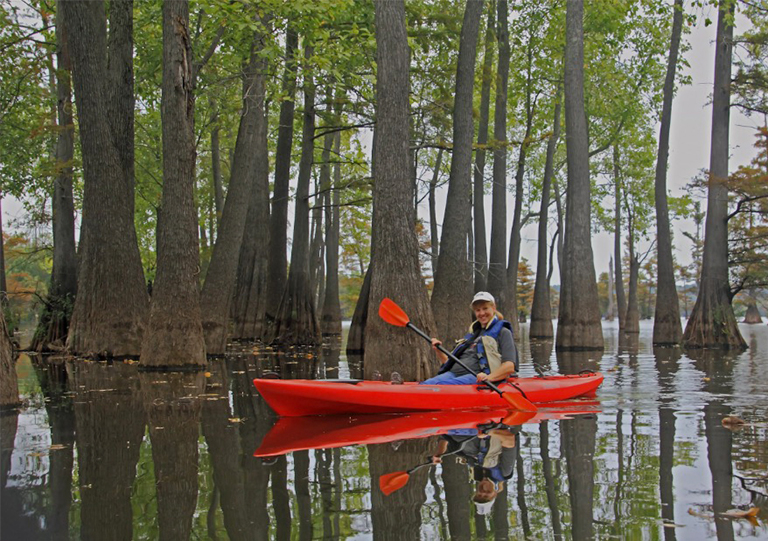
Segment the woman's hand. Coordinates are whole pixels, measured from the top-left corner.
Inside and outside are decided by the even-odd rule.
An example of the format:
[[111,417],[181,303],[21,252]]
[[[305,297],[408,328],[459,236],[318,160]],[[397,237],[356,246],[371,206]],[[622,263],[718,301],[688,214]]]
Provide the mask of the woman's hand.
[[441,456],[435,455],[431,457],[431,460],[433,464],[441,464],[442,462]]
[[436,338],[432,338],[431,341],[431,342],[433,349],[437,350],[438,346],[442,346],[442,342]]
[[488,380],[489,379],[489,375],[483,372],[479,372],[477,375],[477,382],[480,383],[481,383]]

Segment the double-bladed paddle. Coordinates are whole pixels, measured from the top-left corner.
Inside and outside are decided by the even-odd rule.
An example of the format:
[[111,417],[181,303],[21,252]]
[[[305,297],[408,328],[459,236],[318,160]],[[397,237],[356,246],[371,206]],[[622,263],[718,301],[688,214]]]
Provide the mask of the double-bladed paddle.
[[[384,298],[381,302],[379,309],[379,316],[388,323],[397,326],[406,327],[410,329],[426,340],[431,343],[431,337],[416,327],[411,323],[407,315],[395,302],[388,298]],[[533,403],[523,396],[522,391],[516,388],[516,392],[503,391],[492,382],[486,379],[483,383],[496,392],[513,408],[519,410],[536,412],[538,409]],[[469,368],[458,358],[438,343],[437,349],[471,373],[477,377],[477,372]]]

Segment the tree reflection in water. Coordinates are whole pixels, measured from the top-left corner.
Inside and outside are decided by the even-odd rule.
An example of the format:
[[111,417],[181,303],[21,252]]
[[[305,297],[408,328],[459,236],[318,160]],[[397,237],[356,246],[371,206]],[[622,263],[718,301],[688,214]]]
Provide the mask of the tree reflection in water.
[[[607,332],[606,353],[599,359],[588,353],[553,354],[551,340],[521,346],[542,369],[567,374],[600,367],[605,375],[597,414],[568,419],[555,415],[521,426],[514,475],[495,499],[490,515],[479,515],[472,501],[476,486],[470,466],[446,455],[440,465],[415,471],[405,486],[386,498],[379,490],[378,476],[422,464],[440,443],[439,433],[425,429],[420,440],[333,448],[328,437],[324,448],[297,451],[268,462],[253,456],[276,418],[253,387],[252,378],[272,370],[290,377],[355,377],[361,367],[339,355],[338,348],[325,348],[321,357],[267,353],[249,346],[225,359],[210,361],[209,376],[136,373],[135,364],[68,361],[66,365],[44,358],[19,360],[20,388],[26,405],[2,416],[2,539],[226,539],[264,541],[274,539],[509,539],[705,539],[768,538],[768,527],[760,515],[755,523],[714,516],[731,508],[765,507],[768,484],[760,479],[768,462],[765,428],[760,424],[768,413],[768,387],[764,367],[768,361],[768,329],[763,325],[744,330],[751,349],[734,357],[721,352],[652,348],[649,326],[633,342]],[[725,415],[738,415],[753,425],[733,433],[721,425]],[[533,364],[523,359],[522,375],[534,376]]]

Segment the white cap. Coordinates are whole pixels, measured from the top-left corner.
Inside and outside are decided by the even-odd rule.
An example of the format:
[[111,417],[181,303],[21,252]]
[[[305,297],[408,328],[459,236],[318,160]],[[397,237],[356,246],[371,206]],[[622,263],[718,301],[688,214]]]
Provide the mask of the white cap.
[[477,302],[489,302],[495,304],[495,300],[493,296],[489,292],[483,291],[478,291],[475,295],[471,303],[471,308]]
[[476,510],[478,515],[483,516],[490,514],[493,506],[494,500],[487,502],[479,503],[481,502],[475,502]]

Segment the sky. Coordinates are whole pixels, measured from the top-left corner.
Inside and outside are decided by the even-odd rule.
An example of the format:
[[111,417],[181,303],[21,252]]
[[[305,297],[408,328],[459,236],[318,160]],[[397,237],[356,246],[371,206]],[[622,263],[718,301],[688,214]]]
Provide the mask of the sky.
[[[672,196],[682,195],[684,186],[702,170],[708,167],[710,150],[711,108],[709,103],[714,76],[714,42],[716,31],[716,12],[713,8],[708,15],[714,23],[705,27],[703,16],[698,18],[699,22],[686,37],[691,47],[685,56],[690,66],[683,72],[691,77],[693,84],[679,87],[673,103],[669,165],[667,181]],[[754,146],[756,129],[765,120],[757,117],[747,118],[734,107],[731,111],[729,171],[735,171],[739,166],[748,164],[756,154]],[[613,249],[613,234],[599,233],[593,236],[593,251],[596,276],[609,270],[609,262]],[[695,227],[692,221],[679,221],[673,224],[675,256],[681,264],[690,263],[692,244],[681,232],[694,232]],[[521,257],[527,258],[531,265],[535,267],[537,238],[538,234],[536,221],[532,220],[522,233]],[[20,202],[5,197],[2,202],[3,225],[7,229],[9,220],[20,216],[23,212]],[[447,186],[437,194],[438,217],[443,216]],[[743,17],[737,17],[736,35],[744,31],[746,23]],[[428,223],[428,209],[425,201],[419,209],[419,215]],[[486,196],[486,223],[490,224],[490,196]],[[560,284],[559,272],[556,265],[551,284]],[[514,204],[511,191],[508,197],[509,217]],[[513,151],[508,157],[509,163],[513,165],[517,153]],[[509,166],[509,183],[513,181],[514,167]],[[638,253],[643,253],[648,246],[640,244]],[[706,210],[706,199],[701,196],[702,209]],[[605,204],[613,205],[609,199]],[[487,230],[490,237],[490,226]]]

